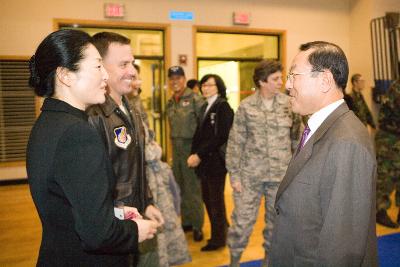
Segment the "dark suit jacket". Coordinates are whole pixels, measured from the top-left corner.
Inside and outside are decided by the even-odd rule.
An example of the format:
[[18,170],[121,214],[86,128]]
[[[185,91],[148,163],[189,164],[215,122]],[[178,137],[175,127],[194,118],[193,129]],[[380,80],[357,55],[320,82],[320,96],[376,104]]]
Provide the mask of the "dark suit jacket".
[[201,160],[200,164],[195,170],[197,175],[201,177],[205,175],[213,177],[220,176],[225,176],[227,171],[225,165],[225,159],[221,157],[221,153],[218,151],[220,147],[226,143],[228,139],[231,126],[232,126],[234,113],[227,101],[219,97],[218,97],[204,116],[206,105],[203,106],[202,114],[202,120],[196,129],[192,143],[192,154],[198,154]]
[[330,266],[334,267],[351,266],[377,266],[377,251],[375,227],[375,199],[376,161],[372,143],[365,127],[348,107],[343,103],[332,113],[328,117],[311,137],[297,156],[293,156],[285,176],[279,187],[275,204],[277,215],[274,227],[272,246],[270,258],[271,266]]
[[86,114],[64,102],[48,97],[44,102],[41,113],[32,130],[27,149],[27,173],[32,196],[42,223],[42,239],[37,266],[127,266],[128,260],[127,253],[136,251],[138,242],[138,231],[136,223],[129,221],[121,221],[114,217],[112,194],[115,182],[112,167],[99,134],[88,124]]

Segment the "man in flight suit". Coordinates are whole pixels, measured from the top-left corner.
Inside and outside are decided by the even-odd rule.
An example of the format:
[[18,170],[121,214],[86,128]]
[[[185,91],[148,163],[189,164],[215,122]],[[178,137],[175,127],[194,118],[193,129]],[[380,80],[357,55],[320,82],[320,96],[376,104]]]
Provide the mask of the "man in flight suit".
[[170,130],[173,152],[173,164],[172,169],[177,182],[181,190],[181,195],[182,225],[185,231],[193,230],[193,237],[195,241],[201,241],[203,238],[202,228],[204,220],[204,209],[202,201],[200,180],[197,177],[193,169],[188,167],[187,160],[191,153],[191,149],[192,139],[197,125],[200,120],[201,108],[205,103],[204,99],[185,86],[186,82],[184,71],[181,66],[174,66],[168,69],[169,86],[173,91],[173,96],[168,101],[166,110],[170,126]]

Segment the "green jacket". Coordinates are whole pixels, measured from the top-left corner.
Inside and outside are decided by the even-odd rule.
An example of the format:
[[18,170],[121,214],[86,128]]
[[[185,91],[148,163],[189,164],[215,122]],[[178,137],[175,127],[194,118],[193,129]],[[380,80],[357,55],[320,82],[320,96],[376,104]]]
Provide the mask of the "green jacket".
[[379,126],[380,130],[390,133],[400,138],[400,80],[397,80],[392,84],[387,93],[384,97],[382,103],[379,114]]
[[363,95],[359,92],[358,92],[353,89],[351,97],[352,97],[353,102],[353,106],[352,108],[357,117],[358,117],[365,126],[369,125],[373,128],[376,128],[375,124],[373,120],[372,115],[364,99]]
[[206,103],[203,97],[196,94],[190,89],[186,88],[183,94],[177,103],[174,97],[172,97],[168,101],[166,109],[168,119],[170,124],[171,132],[171,138],[177,138],[192,139],[198,123],[201,119],[201,112],[202,106]]

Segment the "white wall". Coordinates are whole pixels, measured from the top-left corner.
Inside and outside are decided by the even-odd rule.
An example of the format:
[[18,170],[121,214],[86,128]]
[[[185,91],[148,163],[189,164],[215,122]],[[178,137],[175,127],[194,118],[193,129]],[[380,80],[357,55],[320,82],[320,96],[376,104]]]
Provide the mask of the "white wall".
[[373,14],[372,12],[373,18],[380,17],[384,16],[386,12],[400,12],[400,1],[398,0],[373,0]]
[[[124,21],[137,22],[171,23],[171,53],[172,65],[177,63],[178,54],[187,54],[189,59],[186,70],[191,77],[193,64],[192,25],[225,26],[232,26],[232,12],[237,11],[251,12],[251,28],[274,29],[282,29],[287,30],[287,54],[289,62],[296,52],[299,44],[316,39],[332,41],[338,43],[347,53],[349,49],[349,0],[288,0],[284,1],[274,0],[250,0],[246,1],[232,0],[207,0],[201,1],[189,0],[163,1],[165,0],[139,1],[120,0],[114,2],[125,3],[126,13]],[[110,1],[87,0],[83,1],[73,0],[66,1],[62,0],[47,1],[43,0],[16,0],[10,1],[0,0],[0,8],[2,12],[0,19],[0,55],[31,55],[40,41],[53,30],[53,18],[103,20],[103,4]],[[182,11],[192,11],[195,15],[195,20],[190,22],[170,21],[168,17],[171,10]]]

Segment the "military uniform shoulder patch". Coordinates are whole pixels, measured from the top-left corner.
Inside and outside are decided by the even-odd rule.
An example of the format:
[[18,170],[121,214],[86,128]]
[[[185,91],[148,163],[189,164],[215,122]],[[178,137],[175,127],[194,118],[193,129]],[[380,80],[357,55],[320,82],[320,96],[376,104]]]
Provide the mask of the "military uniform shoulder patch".
[[182,102],[182,106],[185,107],[189,105],[190,104],[190,100],[185,100],[183,101]]
[[125,126],[121,126],[121,127],[114,128],[114,133],[115,137],[114,142],[117,146],[123,149],[127,149],[127,148],[131,142],[131,137],[127,132],[127,130]]

